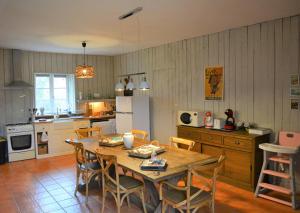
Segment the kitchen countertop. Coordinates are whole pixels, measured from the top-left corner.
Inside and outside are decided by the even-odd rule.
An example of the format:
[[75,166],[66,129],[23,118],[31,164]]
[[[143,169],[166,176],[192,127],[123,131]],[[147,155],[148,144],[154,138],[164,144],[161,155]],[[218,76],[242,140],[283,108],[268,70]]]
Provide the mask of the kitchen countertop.
[[62,122],[66,122],[71,120],[75,121],[80,120],[95,120],[99,119],[99,120],[103,119],[103,120],[107,119],[107,120],[116,118],[115,117],[115,115],[105,115],[101,116],[91,116],[87,117],[83,116],[77,116],[62,118],[56,119],[58,120],[52,119],[46,119],[41,121],[37,120],[33,121],[33,124],[42,124],[47,123]]

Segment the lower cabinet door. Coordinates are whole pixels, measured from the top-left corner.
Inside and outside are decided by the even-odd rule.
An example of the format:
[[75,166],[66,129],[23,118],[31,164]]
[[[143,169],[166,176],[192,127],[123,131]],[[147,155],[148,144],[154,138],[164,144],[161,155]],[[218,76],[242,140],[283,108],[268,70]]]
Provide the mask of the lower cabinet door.
[[74,149],[72,145],[66,143],[65,140],[68,138],[75,138],[75,135],[74,130],[57,130],[53,132],[52,140],[51,140],[49,145],[50,147],[51,154],[57,155],[62,154],[64,154],[73,150]]
[[[204,144],[202,144],[202,153],[208,155],[216,157],[218,157],[223,154],[224,154],[224,152],[223,148],[213,146]],[[221,175],[224,175],[224,166],[220,172]]]
[[244,183],[251,184],[251,153],[241,151],[226,149],[224,149],[226,158],[225,161],[225,176]]

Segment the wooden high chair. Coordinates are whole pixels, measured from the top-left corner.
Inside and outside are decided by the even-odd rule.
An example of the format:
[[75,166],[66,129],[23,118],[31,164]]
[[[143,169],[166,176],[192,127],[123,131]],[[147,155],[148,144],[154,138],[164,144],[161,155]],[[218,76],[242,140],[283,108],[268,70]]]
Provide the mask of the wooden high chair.
[[[256,189],[255,194],[256,197],[261,197],[267,199],[286,205],[296,208],[296,195],[295,172],[295,161],[296,155],[299,151],[300,143],[300,133],[280,131],[276,139],[276,144],[267,143],[261,144],[258,147],[264,151],[264,160],[262,168]],[[291,202],[286,201],[281,199],[270,196],[263,192],[267,190],[276,191],[291,196]],[[285,179],[289,181],[291,187],[287,188],[277,185],[279,181],[276,180],[280,178]],[[273,183],[269,183],[263,182],[265,175],[273,176]],[[271,161],[274,165],[274,170],[271,169],[270,165]],[[284,172],[286,166],[288,166],[288,172]],[[279,171],[279,165],[283,171]]]

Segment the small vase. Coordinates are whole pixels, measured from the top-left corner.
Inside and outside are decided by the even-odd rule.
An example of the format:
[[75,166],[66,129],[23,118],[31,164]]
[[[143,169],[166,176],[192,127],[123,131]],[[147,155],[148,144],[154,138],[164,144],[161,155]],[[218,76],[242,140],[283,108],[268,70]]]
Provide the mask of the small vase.
[[133,145],[134,137],[135,136],[131,133],[125,133],[123,136],[124,145],[127,149],[131,149]]

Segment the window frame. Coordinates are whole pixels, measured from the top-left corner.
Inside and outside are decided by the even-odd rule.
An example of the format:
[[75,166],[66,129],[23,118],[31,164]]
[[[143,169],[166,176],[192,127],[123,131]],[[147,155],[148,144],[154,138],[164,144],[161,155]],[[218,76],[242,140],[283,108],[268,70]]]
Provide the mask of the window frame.
[[[36,89],[43,89],[41,88],[37,88],[36,85],[36,78],[39,77],[49,77],[50,103],[51,112],[45,112],[46,115],[48,113],[53,114],[57,114],[57,109],[54,108],[55,103],[54,90],[55,89],[54,84],[54,78],[59,76],[67,78],[66,79],[66,83],[67,103],[70,107],[71,112],[75,112],[76,100],[75,101],[76,86],[75,81],[74,74],[54,73],[34,73],[34,90],[35,96],[34,101],[34,105],[37,109],[36,103],[37,103]],[[65,112],[65,109],[60,109],[62,114]],[[72,89],[70,88],[73,87]]]

